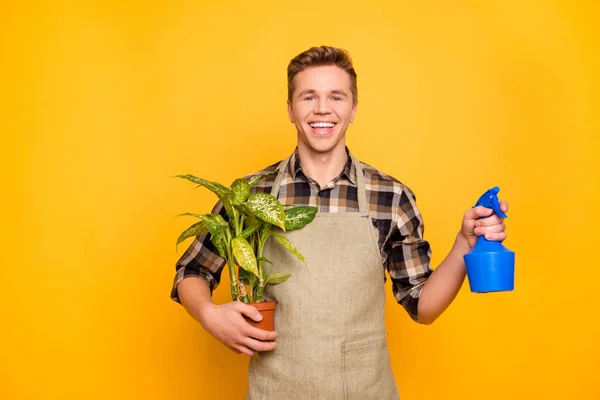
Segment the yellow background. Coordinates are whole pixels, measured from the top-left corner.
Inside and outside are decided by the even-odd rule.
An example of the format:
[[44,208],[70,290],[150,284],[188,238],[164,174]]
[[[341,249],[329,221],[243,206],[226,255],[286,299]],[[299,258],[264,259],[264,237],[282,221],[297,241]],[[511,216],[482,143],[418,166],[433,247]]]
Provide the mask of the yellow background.
[[[467,283],[449,310],[432,326],[417,326],[393,300],[388,286],[387,321],[392,362],[403,399],[600,399],[597,371],[599,355],[599,184],[600,8],[597,1],[514,1],[379,1],[215,2],[117,1],[5,2],[0,17],[2,88],[2,230],[0,399],[236,399],[245,392],[247,359],[222,347],[169,298],[176,259],[175,238],[192,221],[172,216],[184,212],[208,212],[215,200],[214,195],[168,176],[187,172],[224,183],[281,159],[293,150],[296,134],[286,115],[286,65],[293,56],[313,45],[327,44],[348,48],[354,59],[359,81],[359,112],[348,133],[348,145],[359,158],[400,179],[416,192],[437,266],[449,249],[463,214],[484,190],[497,184],[510,204],[507,247],[516,252],[516,291],[509,293],[478,295],[470,293]],[[225,276],[215,301],[226,302],[229,295]]]

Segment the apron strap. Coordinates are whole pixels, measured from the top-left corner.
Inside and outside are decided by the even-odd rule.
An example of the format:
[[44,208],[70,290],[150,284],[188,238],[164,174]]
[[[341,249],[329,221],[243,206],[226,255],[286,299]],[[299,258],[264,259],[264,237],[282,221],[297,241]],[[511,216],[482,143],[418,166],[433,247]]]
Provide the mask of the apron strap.
[[[364,179],[364,172],[360,162],[352,154],[352,161],[355,167],[356,175],[357,192],[359,212],[363,214],[368,214],[368,208],[366,194],[366,189]],[[270,193],[275,197],[278,197],[281,182],[285,171],[289,163],[291,156],[283,160],[278,167],[278,173]]]
[[359,160],[352,155],[352,160],[355,167],[356,174],[357,194],[358,200],[359,212],[364,214],[368,214],[369,209],[367,201],[366,192],[366,188],[364,178],[364,172],[361,164]]
[[277,169],[278,173],[272,188],[271,191],[271,195],[277,198],[278,196],[280,186],[282,178],[291,157],[292,156],[289,156],[281,162]]

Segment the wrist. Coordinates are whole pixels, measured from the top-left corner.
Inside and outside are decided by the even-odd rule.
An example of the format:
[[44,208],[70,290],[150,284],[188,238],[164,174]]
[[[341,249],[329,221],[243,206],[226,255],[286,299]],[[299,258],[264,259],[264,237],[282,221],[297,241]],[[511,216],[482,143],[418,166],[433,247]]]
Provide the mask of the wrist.
[[462,232],[459,232],[456,237],[454,243],[450,252],[456,255],[461,257],[463,256],[471,250],[471,247],[468,240]]
[[197,319],[206,330],[206,326],[209,322],[212,312],[216,306],[212,301],[202,301],[197,304],[196,309],[196,313]]

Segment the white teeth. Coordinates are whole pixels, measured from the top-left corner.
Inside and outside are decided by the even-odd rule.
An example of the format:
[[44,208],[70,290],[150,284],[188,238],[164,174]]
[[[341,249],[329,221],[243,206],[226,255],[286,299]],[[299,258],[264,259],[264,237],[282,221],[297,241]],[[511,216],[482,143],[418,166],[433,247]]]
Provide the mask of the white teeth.
[[310,124],[310,126],[314,128],[331,128],[335,126],[335,124],[334,123],[324,122],[315,122]]

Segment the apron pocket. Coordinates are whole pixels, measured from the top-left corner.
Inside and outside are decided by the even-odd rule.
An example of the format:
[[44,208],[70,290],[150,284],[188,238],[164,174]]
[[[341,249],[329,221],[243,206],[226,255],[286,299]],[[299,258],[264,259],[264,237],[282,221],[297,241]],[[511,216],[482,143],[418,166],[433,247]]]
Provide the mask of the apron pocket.
[[371,399],[390,400],[399,398],[390,363],[389,354],[387,347],[387,335],[357,341],[342,343],[344,391],[345,399]]

